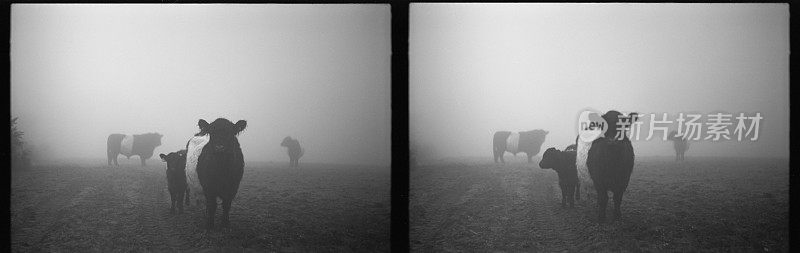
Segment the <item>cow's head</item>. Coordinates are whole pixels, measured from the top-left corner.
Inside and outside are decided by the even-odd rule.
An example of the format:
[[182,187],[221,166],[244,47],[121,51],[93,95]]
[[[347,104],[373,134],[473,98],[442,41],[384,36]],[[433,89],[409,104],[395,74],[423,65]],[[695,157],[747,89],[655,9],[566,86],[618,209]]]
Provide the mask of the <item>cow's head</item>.
[[241,152],[240,146],[237,137],[237,135],[245,129],[247,124],[245,120],[240,120],[235,124],[228,120],[223,118],[218,118],[210,124],[201,118],[198,123],[201,133],[209,134],[209,141],[207,145],[210,145],[215,153],[220,153]]
[[621,123],[625,125],[627,130],[623,131],[624,136],[620,136],[624,139],[627,139],[627,134],[630,130],[632,126],[638,119],[638,113],[632,112],[626,115],[612,109],[602,116],[603,120],[605,120],[608,126],[607,130],[604,134],[604,137],[610,140],[616,140],[620,137],[617,137],[618,131],[622,131],[621,126],[617,124]]
[[282,141],[280,145],[284,147],[289,147],[287,146],[291,143],[292,139],[290,136],[286,136],[288,137],[285,137]]
[[561,157],[561,151],[555,148],[551,147],[546,150],[542,155],[542,157],[539,163],[539,167],[542,169],[555,169],[560,166],[561,162],[562,164]]
[[186,150],[182,150],[177,152],[172,152],[166,155],[162,153],[163,154],[159,154],[159,155],[163,162],[167,162],[167,171],[171,172],[176,171],[174,172],[179,172],[185,170],[186,162]]

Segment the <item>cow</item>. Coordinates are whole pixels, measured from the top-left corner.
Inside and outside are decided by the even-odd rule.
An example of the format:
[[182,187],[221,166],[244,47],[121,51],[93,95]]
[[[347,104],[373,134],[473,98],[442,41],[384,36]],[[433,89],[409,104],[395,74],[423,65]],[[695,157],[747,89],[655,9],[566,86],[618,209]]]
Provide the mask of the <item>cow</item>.
[[166,173],[167,181],[171,199],[171,206],[170,213],[175,214],[175,208],[176,202],[178,207],[178,213],[183,213],[183,200],[185,195],[186,205],[189,205],[189,189],[187,186],[185,169],[186,163],[186,150],[181,150],[176,152],[172,152],[166,155],[162,153],[159,155],[162,160],[167,163]]
[[569,202],[570,207],[574,207],[575,198],[576,199],[580,200],[580,196],[579,183],[575,161],[576,153],[573,145],[569,145],[564,151],[560,151],[557,149],[552,147],[545,150],[539,163],[539,167],[542,169],[552,169],[556,171],[558,175],[559,185],[561,190],[562,202],[562,207],[566,207],[567,202]]
[[689,149],[689,143],[686,135],[684,134],[680,135],[675,131],[671,131],[668,137],[668,139],[672,141],[676,156],[675,160],[678,161],[684,161],[684,156],[685,152]]
[[136,155],[140,157],[142,167],[147,166],[145,161],[153,156],[155,148],[161,145],[161,139],[163,135],[156,133],[147,133],[145,134],[135,135],[113,134],[109,135],[107,141],[107,146],[108,166],[112,165],[112,160],[114,165],[119,166],[117,158],[119,154],[126,156],[126,158]]
[[606,215],[606,208],[608,200],[607,192],[612,191],[614,200],[614,217],[618,220],[621,216],[621,212],[620,207],[623,195],[628,185],[631,174],[633,170],[634,160],[634,151],[631,142],[626,133],[625,129],[619,129],[620,137],[617,137],[619,127],[616,122],[625,122],[630,125],[639,118],[637,113],[630,113],[627,117],[617,111],[611,110],[601,116],[608,124],[608,128],[606,132],[591,142],[588,148],[585,142],[579,140],[577,144],[577,153],[576,166],[580,167],[582,152],[586,152],[585,157],[585,166],[587,169],[598,197],[598,222],[604,222]]
[[[243,175],[244,161],[240,144],[237,137],[247,126],[246,120],[239,120],[235,124],[224,118],[218,118],[210,124],[201,118],[198,122],[199,132],[194,136],[208,136],[208,141],[202,145],[202,149],[197,157],[196,171],[205,199],[207,215],[207,228],[213,228],[218,198],[222,200],[222,209],[221,226],[226,228],[229,224],[229,214],[232,201],[236,195]],[[188,151],[190,143],[187,143]]]
[[499,131],[494,134],[493,142],[494,162],[497,163],[499,159],[503,163],[505,163],[503,156],[505,152],[509,152],[515,155],[520,152],[527,153],[528,163],[532,163],[532,157],[538,154],[548,132],[548,131],[538,129],[536,130],[514,133],[507,131]]
[[300,145],[298,139],[292,139],[289,135],[283,139],[280,145],[287,148],[290,161],[290,167],[298,167],[299,163],[299,159],[301,158],[304,153],[304,149]]

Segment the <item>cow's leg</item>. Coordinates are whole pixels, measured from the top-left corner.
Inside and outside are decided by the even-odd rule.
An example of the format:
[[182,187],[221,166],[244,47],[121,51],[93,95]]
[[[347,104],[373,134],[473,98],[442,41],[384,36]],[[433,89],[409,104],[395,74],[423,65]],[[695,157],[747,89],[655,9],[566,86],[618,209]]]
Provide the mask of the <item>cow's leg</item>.
[[579,201],[580,199],[580,181],[579,179],[575,186],[575,199]]
[[183,199],[185,192],[186,191],[179,190],[178,192],[177,190],[176,196],[174,202],[177,202],[178,208],[178,213],[181,214],[182,214],[184,209],[183,206]]
[[108,152],[107,155],[108,161],[108,165],[111,166],[112,164],[112,152]]
[[187,186],[185,190],[185,204],[186,206],[190,206],[190,190],[188,186]]
[[527,154],[528,162],[528,163],[532,163],[532,155],[529,153],[525,153]]
[[214,224],[214,218],[216,211],[217,205],[216,200],[216,196],[212,196],[211,194],[206,193],[206,199],[207,221],[207,229],[209,229],[213,228]]
[[623,197],[624,190],[616,190],[618,191],[614,191],[614,197],[613,195],[614,201],[614,217],[615,219],[619,219],[621,216],[621,209],[622,195]]
[[[573,183],[572,185],[567,186],[567,190],[566,195],[568,198],[568,200],[570,207],[574,207],[575,199],[575,191],[576,187]],[[563,191],[562,194],[564,194]]]
[[566,207],[567,197],[567,188],[565,184],[559,183],[560,188],[561,192],[562,200],[561,207],[564,208]]
[[171,204],[170,213],[173,214],[175,213],[175,202],[176,198],[175,193],[171,192],[170,191],[170,196]]
[[603,187],[598,187],[596,184],[595,187],[597,190],[598,198],[598,221],[602,223],[605,219],[606,215],[606,208],[608,200],[608,197],[606,189],[600,189]]
[[119,166],[117,158],[118,158],[118,154],[114,153],[109,155],[111,160],[113,160],[115,166]]
[[226,228],[229,224],[229,213],[232,201],[231,197],[228,199],[223,199],[222,204],[223,213],[221,219],[221,226]]

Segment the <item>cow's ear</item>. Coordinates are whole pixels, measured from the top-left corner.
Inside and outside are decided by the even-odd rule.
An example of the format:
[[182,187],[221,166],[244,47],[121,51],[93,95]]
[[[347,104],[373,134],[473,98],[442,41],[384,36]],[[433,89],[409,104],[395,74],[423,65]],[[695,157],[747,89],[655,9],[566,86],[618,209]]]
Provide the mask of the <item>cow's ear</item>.
[[162,160],[162,161],[166,162],[166,158],[167,156],[162,153],[163,154],[159,154],[159,156]]
[[246,128],[247,122],[244,120],[240,120],[235,124],[236,130],[236,134],[240,133],[242,131]]
[[634,112],[630,112],[632,113],[629,113],[629,116],[631,120],[631,123],[638,121],[639,118],[638,113]]
[[201,131],[205,131],[208,128],[209,124],[208,122],[203,119],[201,119],[198,121],[198,125]]

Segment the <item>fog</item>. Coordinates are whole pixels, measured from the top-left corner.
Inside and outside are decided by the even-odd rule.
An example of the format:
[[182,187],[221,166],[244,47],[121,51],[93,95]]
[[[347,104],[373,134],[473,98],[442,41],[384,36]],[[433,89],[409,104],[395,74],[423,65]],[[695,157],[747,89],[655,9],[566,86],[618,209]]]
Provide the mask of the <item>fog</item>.
[[[675,120],[678,113],[698,113],[705,116],[719,112],[752,116],[759,111],[762,117],[758,141],[737,141],[733,131],[738,121],[732,118],[731,140],[723,141],[702,140],[693,142],[686,156],[752,156],[789,157],[789,13],[787,4],[412,4],[410,9],[409,82],[411,148],[439,157],[472,156],[492,157],[492,134],[499,130],[518,131],[541,129],[550,131],[541,149],[555,147],[562,149],[576,140],[578,112],[588,108],[603,112],[613,110],[644,113],[670,114],[668,119]],[[646,132],[642,132],[642,139],[633,143],[637,156],[675,156],[672,143],[657,139],[645,140]],[[650,124],[649,116],[642,120],[644,127]],[[702,138],[706,137],[707,126],[703,126]]]
[[106,138],[112,133],[135,134],[157,132],[164,135],[161,146],[156,148],[156,154],[176,151],[185,147],[187,140],[199,130],[197,124],[199,118],[210,122],[221,116],[232,121],[247,120],[247,127],[239,136],[245,160],[288,162],[287,150],[279,145],[285,136],[295,137],[306,150],[301,162],[389,165],[390,156],[390,9],[388,5],[158,5],[13,4],[11,12],[11,115],[17,117],[26,142],[50,160],[71,158],[106,159]]

